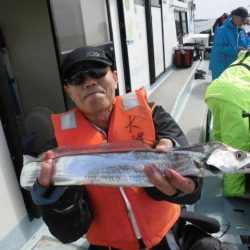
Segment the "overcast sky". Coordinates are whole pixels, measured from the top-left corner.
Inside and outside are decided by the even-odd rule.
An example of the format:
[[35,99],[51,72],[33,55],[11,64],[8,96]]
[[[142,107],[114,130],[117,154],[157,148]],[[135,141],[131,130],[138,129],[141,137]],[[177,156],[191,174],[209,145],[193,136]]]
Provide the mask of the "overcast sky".
[[210,18],[216,18],[223,14],[224,12],[229,13],[234,9],[242,6],[247,8],[249,13],[250,13],[250,0],[194,0],[194,2],[196,6],[195,15],[195,19]]

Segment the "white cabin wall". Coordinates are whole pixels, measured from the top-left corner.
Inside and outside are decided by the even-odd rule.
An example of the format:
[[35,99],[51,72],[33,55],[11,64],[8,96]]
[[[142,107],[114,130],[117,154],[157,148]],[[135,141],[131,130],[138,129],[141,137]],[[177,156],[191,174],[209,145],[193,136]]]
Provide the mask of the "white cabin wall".
[[27,214],[19,187],[10,155],[9,150],[7,146],[6,139],[3,130],[1,120],[0,123],[0,146],[1,144],[0,151],[0,181],[1,185],[0,200],[0,212],[1,216],[0,231],[0,241],[11,231],[15,228],[15,226],[19,224]]
[[188,20],[188,24],[189,34],[184,36],[183,39],[183,43],[186,43],[191,42],[191,38],[193,35],[194,29],[194,25],[193,18],[189,9],[188,4],[189,3],[185,3],[175,0],[165,0],[162,5],[163,19],[164,40],[165,58],[165,68],[172,66],[173,62],[174,51],[177,46],[178,46],[178,42],[176,34],[175,22],[174,11],[180,9],[187,11]]
[[146,25],[145,6],[136,5],[133,1],[123,1],[124,17],[125,21],[126,37],[126,42],[128,53],[129,66],[131,85],[131,90],[138,89],[143,86],[148,90],[150,89],[149,62],[148,59],[148,51],[147,32]]
[[[143,22],[144,21],[142,16],[139,16],[139,9],[144,7],[137,7],[137,10],[134,6],[134,1],[129,1],[130,5],[130,9],[126,9],[124,0],[123,2],[124,6],[125,22],[127,37],[128,51],[130,67],[131,87],[132,90],[139,88],[143,84],[147,90],[150,90],[151,86],[149,82],[149,74],[148,53],[147,41],[145,32],[141,32],[145,30]],[[191,38],[193,34],[193,18],[190,11],[188,2],[184,3],[176,0],[166,0],[162,2],[162,6],[164,45],[165,70],[173,65],[173,58],[175,49],[178,45],[176,33],[174,10],[180,10],[187,12],[189,33],[183,37],[183,43],[191,42]],[[143,40],[146,44],[142,44]],[[156,39],[154,36],[154,43]],[[139,38],[143,36],[143,39]]]

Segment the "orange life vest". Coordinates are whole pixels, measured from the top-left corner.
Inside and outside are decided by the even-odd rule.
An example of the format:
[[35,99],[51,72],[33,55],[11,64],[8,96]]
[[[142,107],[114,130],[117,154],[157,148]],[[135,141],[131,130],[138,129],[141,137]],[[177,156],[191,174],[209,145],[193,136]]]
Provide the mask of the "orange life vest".
[[[131,140],[141,140],[151,146],[155,143],[155,133],[151,110],[148,105],[145,91],[141,89],[122,96],[116,97],[109,128],[107,138],[94,126],[87,120],[78,108],[62,114],[52,115],[52,120],[54,125],[58,146],[89,144],[99,144],[105,141],[112,142]],[[130,250],[136,250],[140,248],[132,225],[124,199],[119,188],[115,187],[104,186],[86,185],[85,187],[89,194],[91,206],[94,217],[87,234],[87,238],[91,244],[106,246],[111,246],[119,249]],[[179,217],[180,213],[180,206],[166,201],[155,201],[147,195],[143,188],[135,188],[124,188],[124,191],[129,201],[145,246],[150,248],[159,243],[175,223]]]

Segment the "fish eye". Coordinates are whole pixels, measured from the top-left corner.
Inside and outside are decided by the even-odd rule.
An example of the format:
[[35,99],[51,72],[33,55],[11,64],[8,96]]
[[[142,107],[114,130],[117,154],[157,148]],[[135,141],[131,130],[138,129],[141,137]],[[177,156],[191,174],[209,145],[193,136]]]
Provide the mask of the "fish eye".
[[242,160],[246,157],[246,153],[245,153],[241,151],[236,151],[235,155],[236,159],[241,161]]

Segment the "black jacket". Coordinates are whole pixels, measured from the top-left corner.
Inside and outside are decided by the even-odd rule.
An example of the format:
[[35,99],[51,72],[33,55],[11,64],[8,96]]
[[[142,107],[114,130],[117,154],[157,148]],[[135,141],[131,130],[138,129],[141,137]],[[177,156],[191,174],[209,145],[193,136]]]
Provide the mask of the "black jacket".
[[[82,186],[71,186],[66,188],[66,190],[59,200],[51,205],[47,205],[41,206],[42,214],[44,220],[52,234],[63,243],[68,243],[77,240],[87,232],[92,220],[92,216],[90,204],[89,205],[87,194]],[[161,138],[168,138],[172,140],[175,145],[182,146],[188,145],[187,140],[181,129],[171,116],[160,106],[155,106],[153,113],[153,117],[156,134],[156,145]],[[192,204],[200,198],[202,186],[202,178],[192,177],[196,184],[196,189],[194,193],[190,194],[178,193],[177,195],[169,197],[154,187],[146,188],[144,189],[150,197],[156,200],[165,200],[173,203],[182,204]],[[54,188],[53,186],[44,191],[43,197],[49,197]],[[37,182],[35,185],[39,185]]]

